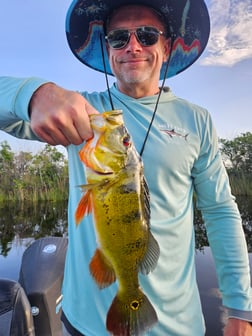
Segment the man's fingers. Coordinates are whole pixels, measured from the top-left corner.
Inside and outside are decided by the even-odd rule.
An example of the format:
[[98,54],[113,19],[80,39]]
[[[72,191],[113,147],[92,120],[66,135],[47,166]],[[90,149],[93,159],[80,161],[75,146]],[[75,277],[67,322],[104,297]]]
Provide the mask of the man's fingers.
[[[71,141],[68,140],[60,130],[56,129],[51,131],[48,131],[48,129],[42,130],[44,129],[39,129],[38,132],[34,131],[39,138],[45,142],[51,145],[60,145],[67,146],[71,144]],[[82,142],[81,140],[80,144]]]
[[[90,136],[91,138],[92,134],[92,130],[84,131],[84,137],[81,136],[78,130],[78,126],[77,128],[74,124],[69,125],[63,129],[59,129],[60,132],[61,130],[62,138],[61,142],[63,140],[63,136],[66,140],[65,143],[67,143],[63,146],[66,146],[70,144],[79,145]],[[58,138],[59,140],[59,136],[58,134]]]
[[94,114],[98,114],[99,112],[87,101],[86,100],[86,104],[85,108],[88,115]]
[[98,114],[99,112],[90,104],[86,101],[85,102],[85,109],[82,114],[78,115],[78,119],[74,121],[74,126],[79,135],[82,140],[82,141],[90,139],[93,135],[93,131],[90,124],[89,115],[94,114]]
[[85,140],[89,139],[94,135],[90,124],[89,115],[99,113],[93,106],[89,104],[83,96],[77,92],[66,90],[52,83],[48,83],[41,86],[34,94],[30,102],[30,107],[31,127],[34,132],[40,139],[53,145],[61,144],[61,145],[66,146],[70,144],[79,145]]

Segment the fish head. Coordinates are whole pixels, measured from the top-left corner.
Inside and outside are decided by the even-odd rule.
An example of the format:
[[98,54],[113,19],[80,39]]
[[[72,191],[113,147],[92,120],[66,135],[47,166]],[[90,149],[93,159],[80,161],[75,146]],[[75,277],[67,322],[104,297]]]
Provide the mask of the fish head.
[[116,173],[126,166],[127,158],[127,154],[132,145],[132,140],[124,124],[121,110],[114,110],[98,114],[90,115],[90,121],[94,134],[92,138],[86,142],[86,143],[79,153],[82,161],[86,166],[95,172],[101,174],[111,174]]

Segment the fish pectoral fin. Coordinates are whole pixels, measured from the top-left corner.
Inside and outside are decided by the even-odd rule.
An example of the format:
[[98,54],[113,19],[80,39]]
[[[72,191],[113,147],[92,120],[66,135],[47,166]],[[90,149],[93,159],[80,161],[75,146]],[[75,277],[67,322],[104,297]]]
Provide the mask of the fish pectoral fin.
[[160,253],[160,249],[158,243],[150,231],[149,232],[147,251],[143,258],[139,264],[139,270],[142,274],[146,274],[145,275],[154,270],[157,264],[159,257]]
[[93,183],[80,185],[76,186],[79,187],[82,191],[83,192],[88,192],[86,191],[91,190],[95,188],[97,188],[95,187],[102,185],[100,184],[104,182],[96,182],[98,183]]
[[80,222],[84,216],[92,212],[92,206],[91,195],[91,191],[90,189],[86,191],[86,192],[82,197],[79,203],[75,213],[75,217],[76,225],[79,225]]
[[81,199],[78,205],[75,213],[75,217],[76,225],[79,225],[80,221],[82,220],[84,216],[90,214],[92,211],[92,190],[100,187],[110,183],[110,179],[105,179],[105,180],[97,182],[98,183],[79,185],[79,186],[84,194]]
[[116,276],[113,268],[111,264],[100,249],[96,249],[95,253],[91,261],[89,266],[91,274],[100,289],[107,287],[112,284],[116,280]]
[[106,326],[111,335],[121,335],[128,336],[132,335],[139,336],[145,334],[158,320],[155,310],[152,305],[148,299],[140,289],[137,289],[135,297],[125,295],[123,296],[118,294],[114,299],[108,312],[107,317]]

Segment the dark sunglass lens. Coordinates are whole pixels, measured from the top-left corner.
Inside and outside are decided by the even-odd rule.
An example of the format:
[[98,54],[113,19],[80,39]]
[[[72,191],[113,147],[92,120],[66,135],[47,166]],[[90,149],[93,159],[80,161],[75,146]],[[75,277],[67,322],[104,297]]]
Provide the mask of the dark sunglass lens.
[[115,49],[120,49],[124,47],[127,43],[129,38],[129,32],[126,30],[116,30],[112,31],[108,34],[107,39],[110,46]]
[[157,43],[159,36],[159,31],[152,27],[139,27],[137,30],[137,37],[140,43],[144,46],[150,46],[155,44],[156,43]]

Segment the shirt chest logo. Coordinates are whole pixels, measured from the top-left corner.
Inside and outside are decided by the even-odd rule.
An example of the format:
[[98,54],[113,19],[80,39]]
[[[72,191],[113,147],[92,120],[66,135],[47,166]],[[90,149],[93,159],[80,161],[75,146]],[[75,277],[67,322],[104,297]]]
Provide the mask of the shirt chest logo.
[[185,130],[184,129],[173,126],[174,125],[162,124],[164,125],[159,125],[159,129],[161,132],[162,133],[168,136],[170,140],[179,140],[188,141],[189,134],[190,133]]

